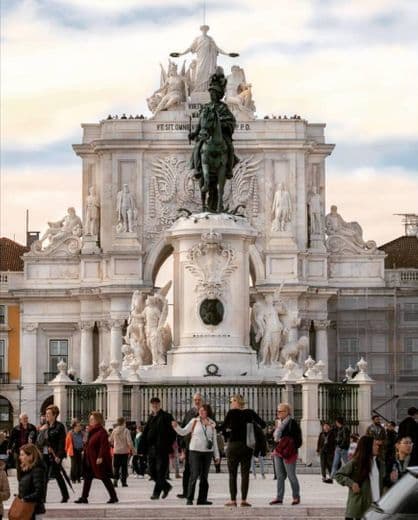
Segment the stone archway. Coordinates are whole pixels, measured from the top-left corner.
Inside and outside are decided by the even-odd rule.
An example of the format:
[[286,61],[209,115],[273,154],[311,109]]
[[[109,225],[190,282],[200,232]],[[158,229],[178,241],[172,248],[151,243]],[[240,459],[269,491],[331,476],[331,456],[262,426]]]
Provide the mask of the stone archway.
[[144,268],[144,273],[143,277],[146,284],[148,283],[153,286],[155,282],[156,277],[161,267],[167,258],[173,253],[173,249],[171,245],[167,244],[164,238],[162,238],[155,244],[148,254],[145,261]]

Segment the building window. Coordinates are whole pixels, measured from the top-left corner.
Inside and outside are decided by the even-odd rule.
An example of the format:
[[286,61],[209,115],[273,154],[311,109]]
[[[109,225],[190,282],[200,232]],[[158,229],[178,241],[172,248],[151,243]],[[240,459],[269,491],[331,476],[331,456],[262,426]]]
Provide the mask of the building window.
[[403,307],[403,317],[404,321],[418,321],[418,304],[414,303],[405,303]]
[[6,368],[6,348],[5,341],[4,339],[0,339],[0,373],[3,373],[7,371]]
[[6,324],[7,321],[6,316],[6,305],[0,305],[0,325],[2,325]]
[[404,341],[404,356],[401,357],[402,367],[402,372],[405,374],[418,374],[418,337],[406,337]]
[[339,345],[340,357],[340,368],[342,373],[350,364],[354,369],[359,359],[359,339],[351,337],[352,338],[340,338]]
[[68,339],[51,339],[49,342],[49,371],[52,373],[58,373],[57,365],[62,359],[68,365]]
[[369,372],[373,375],[383,375],[388,374],[388,360],[386,356],[382,356],[372,355],[370,359],[370,368]]

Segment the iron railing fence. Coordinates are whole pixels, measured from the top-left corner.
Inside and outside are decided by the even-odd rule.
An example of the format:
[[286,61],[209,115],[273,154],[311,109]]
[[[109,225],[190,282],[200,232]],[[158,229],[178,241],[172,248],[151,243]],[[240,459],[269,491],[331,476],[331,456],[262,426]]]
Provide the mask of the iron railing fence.
[[230,399],[232,395],[237,394],[242,395],[246,402],[246,406],[254,410],[268,423],[273,423],[276,417],[276,410],[282,394],[282,386],[272,383],[262,384],[226,384],[194,385],[147,384],[136,387],[132,390],[139,393],[138,399],[139,405],[139,411],[132,410],[133,419],[144,422],[148,418],[150,411],[150,399],[155,396],[160,398],[163,409],[171,413],[177,420],[181,420],[185,414],[192,406],[192,398],[195,393],[200,393],[203,397],[204,402],[211,405],[217,422],[222,423],[230,407]]
[[343,417],[346,423],[353,432],[357,432],[359,423],[358,416],[358,385],[352,384],[328,383],[320,383],[318,390],[318,416],[321,421],[326,421],[333,423],[337,417]]
[[67,386],[67,401],[68,405],[67,412],[66,423],[70,424],[72,420],[76,418],[80,420],[84,423],[88,423],[89,414],[93,411],[98,411],[102,413],[105,419],[107,418],[107,389],[105,384],[84,384],[82,385],[75,385]]

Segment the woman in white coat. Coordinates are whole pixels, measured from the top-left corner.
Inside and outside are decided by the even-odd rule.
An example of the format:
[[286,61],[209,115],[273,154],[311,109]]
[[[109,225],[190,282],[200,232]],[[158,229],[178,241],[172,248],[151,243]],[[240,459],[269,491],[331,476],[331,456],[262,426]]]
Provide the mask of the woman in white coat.
[[215,457],[215,465],[219,460],[220,456],[217,441],[216,426],[215,422],[210,419],[211,411],[209,405],[202,405],[199,409],[199,416],[193,419],[182,429],[175,420],[171,423],[177,434],[183,436],[191,433],[189,452],[190,468],[191,473],[189,483],[187,497],[187,505],[193,505],[196,484],[198,479],[200,480],[199,487],[199,492],[197,501],[197,505],[211,505],[212,503],[207,500],[209,487],[208,480],[209,470],[212,458]]

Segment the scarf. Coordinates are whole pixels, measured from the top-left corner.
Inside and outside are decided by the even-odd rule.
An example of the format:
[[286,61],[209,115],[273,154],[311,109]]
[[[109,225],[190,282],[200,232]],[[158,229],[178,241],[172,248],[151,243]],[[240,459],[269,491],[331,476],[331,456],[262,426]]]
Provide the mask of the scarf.
[[291,420],[291,416],[289,414],[285,419],[281,420],[279,424],[276,428],[274,434],[274,439],[277,443],[280,440],[283,434],[283,432],[285,428],[290,421]]

